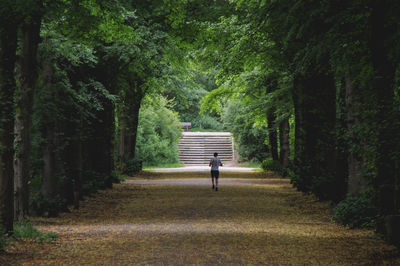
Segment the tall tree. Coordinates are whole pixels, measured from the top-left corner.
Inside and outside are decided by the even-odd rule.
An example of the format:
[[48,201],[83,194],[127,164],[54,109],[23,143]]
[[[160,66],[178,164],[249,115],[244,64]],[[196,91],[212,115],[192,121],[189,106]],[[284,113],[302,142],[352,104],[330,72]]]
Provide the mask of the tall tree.
[[43,4],[41,0],[32,0],[25,5],[26,11],[21,28],[21,53],[18,62],[18,82],[16,106],[17,106],[15,117],[15,138],[14,142],[15,148],[14,173],[14,192],[15,196],[14,207],[15,220],[23,220],[28,213],[29,206],[28,197],[29,199],[28,185],[30,166],[30,142],[31,118],[33,103],[33,97],[37,79],[37,51],[40,40],[40,29],[43,12]]
[[14,116],[13,99],[16,86],[14,75],[14,71],[16,59],[18,17],[15,10],[14,1],[4,1],[0,6],[0,233],[12,232],[13,228],[13,140]]
[[289,167],[290,159],[290,135],[289,137],[290,129],[289,118],[286,118],[280,122],[279,125],[279,134],[280,152],[279,157],[281,165],[285,168]]
[[394,92],[395,88],[395,73],[399,63],[391,56],[393,47],[397,45],[392,41],[393,35],[398,34],[400,29],[398,25],[394,20],[398,18],[398,14],[392,12],[399,11],[399,5],[390,1],[372,1],[372,11],[369,22],[371,34],[368,44],[369,44],[374,77],[372,81],[372,89],[376,92],[378,109],[376,118],[379,122],[377,135],[378,143],[377,150],[378,154],[377,159],[377,174],[375,184],[377,191],[377,201],[380,213],[384,217],[389,215],[398,214],[399,208],[397,201],[399,190],[397,184],[400,175],[400,171],[396,163],[399,159],[397,142],[399,138],[398,133],[399,125],[398,108],[396,108]]

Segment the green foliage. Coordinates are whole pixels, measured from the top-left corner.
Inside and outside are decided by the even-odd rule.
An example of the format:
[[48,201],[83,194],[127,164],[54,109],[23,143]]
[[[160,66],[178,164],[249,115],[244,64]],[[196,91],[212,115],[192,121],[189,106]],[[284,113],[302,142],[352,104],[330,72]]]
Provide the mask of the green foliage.
[[249,161],[250,162],[246,162],[242,164],[240,165],[244,167],[257,168],[261,168],[261,164],[259,162]]
[[223,131],[221,132],[227,131],[225,130],[220,128],[214,129],[205,128],[201,127],[192,127],[190,130],[190,131],[195,132],[219,132]]
[[132,159],[127,161],[126,164],[126,174],[131,176],[141,171],[142,170],[143,160],[141,159],[134,158]]
[[276,161],[271,158],[268,158],[261,162],[261,168],[265,171],[273,171],[277,173],[281,176],[283,177],[287,177],[289,173],[289,171],[287,168],[281,167],[283,166],[279,163],[281,162]]
[[168,163],[174,163],[178,162],[178,145],[182,129],[176,113],[169,108],[170,103],[164,97],[158,96],[160,97],[148,97],[142,106],[140,111],[138,131],[137,142],[137,152],[136,157],[142,159],[145,165],[150,165]]
[[233,134],[235,144],[235,148],[239,155],[240,156],[239,161],[249,161],[262,162],[265,158],[269,157],[268,147],[265,143],[268,131],[265,125],[256,125],[253,118],[254,118],[247,107],[242,105],[240,101],[232,101],[225,109],[222,118],[224,122],[224,127]]
[[86,170],[88,171],[84,171],[83,176],[86,177],[82,180],[82,184],[80,189],[80,193],[83,195],[89,195],[95,193],[100,189],[105,189],[109,187],[108,184],[114,182],[119,182],[118,178],[114,171],[109,174],[98,171],[90,170]]
[[332,217],[331,219],[339,223],[352,228],[362,228],[371,227],[375,226],[376,221],[378,212],[377,211],[376,206],[374,206],[372,198],[368,193],[360,193],[362,194],[353,195],[349,196],[343,200],[334,208]]
[[146,167],[147,169],[160,168],[177,168],[184,167],[185,165],[181,163],[170,163],[166,164],[152,165],[147,165]]
[[222,125],[218,118],[208,115],[198,115],[198,116],[192,119],[192,128],[197,128],[204,129],[204,131],[222,131]]
[[121,171],[114,170],[112,173],[112,177],[111,177],[114,181],[116,183],[122,183],[126,181],[126,177],[119,172]]
[[37,239],[42,242],[51,242],[55,240],[58,236],[58,234],[54,232],[46,233],[42,233],[37,230],[29,221],[24,221],[26,222],[19,223],[15,223],[14,226],[14,237],[19,238],[28,238]]
[[53,196],[45,196],[41,194],[38,194],[38,195],[30,198],[30,208],[32,211],[33,215],[50,217],[54,217],[58,216],[59,212],[64,208],[66,203],[65,199],[59,198],[61,197],[57,195]]
[[211,74],[201,70],[202,66],[200,62],[194,62],[189,59],[178,66],[173,66],[170,70],[169,76],[165,77],[166,81],[164,85],[163,85],[165,92],[163,93],[166,97],[174,102],[173,108],[179,115],[181,121],[186,122],[191,122],[193,127],[213,130],[218,131],[222,129],[222,126],[219,114],[213,112],[201,111],[200,107],[202,100],[210,91],[214,91],[216,87],[215,79],[212,72]]
[[[7,235],[2,233],[0,233],[0,254],[3,250],[4,251],[5,246],[9,243],[9,239]],[[0,229],[1,231],[1,226],[3,225],[0,225]]]

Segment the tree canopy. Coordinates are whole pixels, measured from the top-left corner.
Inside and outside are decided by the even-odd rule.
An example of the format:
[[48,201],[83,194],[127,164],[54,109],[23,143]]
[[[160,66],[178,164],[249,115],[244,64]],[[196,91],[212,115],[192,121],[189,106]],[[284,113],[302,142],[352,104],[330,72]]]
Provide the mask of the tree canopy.
[[345,1],[201,0],[132,1],[76,0],[31,0],[22,2],[5,0],[0,5],[0,214],[1,232],[12,232],[13,220],[22,220],[31,214],[54,216],[74,202],[76,208],[81,197],[107,187],[141,163],[177,162],[180,122],[190,122],[199,130],[225,130],[233,133],[241,160],[262,163],[264,170],[274,170],[291,179],[292,184],[299,190],[339,204],[335,217],[346,224],[346,206],[359,203],[368,208],[369,221],[391,241],[399,241],[398,236],[392,236],[393,217],[400,215],[400,122],[399,91],[400,31],[399,26],[400,2],[392,0]]

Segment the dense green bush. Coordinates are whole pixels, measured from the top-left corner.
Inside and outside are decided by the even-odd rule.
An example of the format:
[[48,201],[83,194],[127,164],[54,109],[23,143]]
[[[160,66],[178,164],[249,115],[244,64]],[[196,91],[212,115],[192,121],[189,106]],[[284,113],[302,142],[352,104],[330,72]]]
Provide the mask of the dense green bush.
[[142,159],[139,159],[135,158],[131,160],[128,160],[126,163],[126,174],[131,176],[132,175],[137,173],[141,171],[142,169],[142,163],[143,163]]
[[[4,234],[0,233],[0,252],[4,251],[5,246],[9,243],[9,240],[6,234]],[[0,230],[2,233],[2,229],[0,224]]]
[[235,144],[235,148],[239,155],[239,161],[247,161],[260,162],[269,157],[268,146],[265,142],[267,138],[268,131],[265,125],[255,125],[254,120],[250,114],[249,110],[239,102],[231,102],[224,110],[222,118],[225,128],[233,134]]
[[361,193],[361,194],[349,196],[339,203],[333,211],[332,220],[344,225],[348,226],[351,228],[359,228],[372,227],[375,225],[377,216],[377,210],[372,201],[372,197],[366,193]]
[[215,117],[214,117],[207,115],[200,115],[198,116],[192,120],[192,128],[199,128],[206,129],[209,131],[222,131],[223,128],[221,122]]
[[29,221],[26,221],[22,223],[15,223],[14,225],[14,229],[13,234],[14,232],[14,237],[19,238],[31,238],[38,239],[42,241],[50,242],[54,240],[58,237],[58,234],[53,232],[47,233],[42,233],[35,228]]
[[271,158],[266,158],[268,159],[263,160],[261,164],[261,168],[265,171],[273,171],[277,173],[281,176],[284,177],[288,176],[289,172],[289,169],[287,168],[282,167],[282,166],[279,161],[275,161]]
[[173,111],[169,108],[170,104],[165,98],[158,96],[159,97],[146,98],[140,110],[138,130],[136,150],[136,158],[139,158],[143,160],[143,164],[148,165],[171,163],[178,163],[179,153],[178,146],[182,128],[177,113]]
[[42,195],[43,194],[38,194],[38,195],[30,198],[30,208],[32,212],[33,215],[42,216],[52,217],[56,217],[63,208],[65,205],[65,199],[61,199],[59,195],[50,197]]
[[220,131],[222,130],[222,124],[220,120],[220,116],[214,112],[201,112],[201,102],[204,96],[209,92],[217,88],[214,73],[208,69],[204,70],[200,69],[197,63],[186,61],[187,64],[184,76],[175,76],[176,81],[172,83],[173,86],[166,84],[166,89],[165,94],[167,98],[173,100],[174,104],[171,108],[178,113],[181,121],[184,122],[192,122],[192,128],[197,128],[201,130]]

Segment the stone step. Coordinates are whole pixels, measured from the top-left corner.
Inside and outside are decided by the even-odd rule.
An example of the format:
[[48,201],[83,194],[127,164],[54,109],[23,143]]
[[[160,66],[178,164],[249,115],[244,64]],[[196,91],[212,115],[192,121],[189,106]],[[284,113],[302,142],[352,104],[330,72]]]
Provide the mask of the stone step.
[[224,141],[214,140],[210,141],[202,140],[201,141],[195,140],[191,140],[189,141],[185,140],[181,140],[180,143],[187,144],[192,144],[196,143],[203,144],[216,144],[221,143],[226,144],[232,142],[230,141]]
[[210,159],[212,158],[214,152],[219,152],[219,158],[224,162],[233,160],[233,151],[232,138],[230,132],[183,132],[179,143],[180,161],[187,165],[201,165],[208,164]]
[[215,137],[209,136],[211,137],[183,137],[180,139],[189,140],[223,140],[227,141],[232,138],[230,137]]
[[[200,156],[213,157],[214,151],[211,152],[207,153],[180,153],[180,156],[190,157],[191,156]],[[228,156],[232,157],[233,152],[227,152],[215,151],[216,152],[217,152],[219,157],[224,156]]]
[[199,142],[192,142],[190,143],[180,142],[179,146],[192,145],[208,146],[223,145],[229,145],[232,143],[228,142],[217,142],[213,143]]
[[188,149],[180,150],[181,153],[196,153],[209,154],[213,154],[214,152],[221,153],[232,153],[232,149],[219,149],[213,148],[215,149],[206,150],[208,149]]
[[[210,155],[189,155],[191,156],[180,155],[179,157],[183,159],[196,159],[201,158],[199,159],[205,158],[210,159],[214,156]],[[232,158],[232,156],[230,155],[219,155],[219,158],[223,159],[224,158]]]

